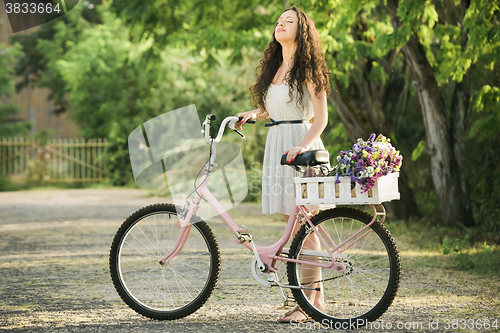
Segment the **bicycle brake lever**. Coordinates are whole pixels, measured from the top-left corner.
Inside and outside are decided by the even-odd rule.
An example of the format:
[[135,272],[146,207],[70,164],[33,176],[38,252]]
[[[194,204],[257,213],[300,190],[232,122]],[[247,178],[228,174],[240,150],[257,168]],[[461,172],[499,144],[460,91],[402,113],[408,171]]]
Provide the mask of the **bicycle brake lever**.
[[237,130],[235,125],[236,123],[236,121],[230,121],[228,125],[229,128],[233,131],[240,135],[244,140],[245,138],[245,137],[242,133]]
[[233,130],[233,131],[240,135],[243,139],[247,138],[240,132],[236,129]]

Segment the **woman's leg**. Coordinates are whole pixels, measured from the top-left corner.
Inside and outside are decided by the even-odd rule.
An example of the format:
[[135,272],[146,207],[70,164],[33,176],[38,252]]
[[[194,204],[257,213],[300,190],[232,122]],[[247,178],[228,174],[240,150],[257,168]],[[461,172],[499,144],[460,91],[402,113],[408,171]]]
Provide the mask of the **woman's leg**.
[[[309,299],[311,303],[315,305],[319,310],[324,311],[324,300],[322,287],[322,283],[320,282],[311,285],[311,287],[316,288],[320,287],[321,291],[306,290],[304,291],[306,295]],[[321,268],[314,266],[302,265],[302,282],[310,282],[322,279],[321,278]],[[318,238],[315,234],[311,234],[304,243],[303,247],[313,250],[320,251],[320,243]],[[299,321],[305,318],[304,314],[299,311],[295,311],[288,316],[280,319],[283,320],[294,320]],[[296,222],[291,237],[294,237],[300,227]],[[312,213],[312,216],[316,215],[319,211],[318,209]],[[286,223],[288,221],[289,215],[284,215]]]
[[[324,311],[324,302],[323,291],[321,282],[317,282],[310,285],[308,287],[316,288],[320,288],[320,291],[308,290],[304,290],[305,295],[307,296],[311,303],[315,305],[320,311]],[[321,267],[314,266],[310,265],[302,265],[302,282],[304,283],[316,281],[321,280]],[[314,251],[320,251],[321,247],[319,239],[315,233],[313,233],[304,241],[303,248],[308,249]]]

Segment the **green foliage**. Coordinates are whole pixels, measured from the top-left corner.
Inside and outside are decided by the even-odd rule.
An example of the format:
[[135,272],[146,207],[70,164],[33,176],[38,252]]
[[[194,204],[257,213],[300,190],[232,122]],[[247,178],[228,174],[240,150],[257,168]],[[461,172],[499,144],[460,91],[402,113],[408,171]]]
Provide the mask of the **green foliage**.
[[[31,84],[35,84],[39,87],[48,88],[50,92],[49,97],[54,102],[54,114],[60,114],[67,111],[69,107],[65,97],[69,94],[64,80],[57,71],[52,71],[51,57],[64,54],[68,49],[78,41],[83,31],[94,24],[101,24],[102,22],[97,10],[87,8],[91,6],[76,6],[70,13],[40,26],[33,32],[29,34],[20,33],[10,36],[10,44],[18,43],[22,45],[23,53],[19,58],[15,68],[16,75],[21,76],[24,78],[15,84],[17,92]],[[55,26],[60,22],[64,23],[68,29],[67,31],[58,31],[56,36]],[[49,41],[50,48],[40,49],[39,45],[44,43],[44,41]],[[58,44],[51,43],[56,38],[60,41]]]
[[416,148],[413,150],[412,155],[412,161],[416,161],[425,151],[425,144],[426,146],[425,140],[421,140],[418,144]]
[[458,253],[469,250],[470,248],[470,238],[468,235],[458,238],[449,237],[448,235],[445,235],[442,242],[443,252],[443,254],[447,255],[451,253],[451,252]]
[[[372,1],[329,1],[316,8],[314,19],[327,15],[333,20],[317,28],[327,30],[327,51],[334,78],[350,89],[354,102],[358,97],[356,87],[366,83],[374,86],[377,81],[383,84],[397,81],[400,77],[411,88],[405,88],[400,95],[403,100],[395,111],[390,104],[384,106],[384,114],[388,120],[389,129],[403,155],[412,157],[413,163],[404,165],[410,176],[409,181],[420,209],[434,220],[439,211],[433,191],[432,178],[427,159],[420,158],[425,151],[426,134],[423,130],[423,122],[419,106],[403,61],[396,59],[394,66],[387,72],[387,59],[390,52],[403,46],[412,34],[416,35],[432,68],[447,108],[443,113],[448,122],[451,118],[450,107],[455,101],[454,89],[457,83],[462,81],[468,71],[472,76],[469,93],[473,96],[475,102],[470,105],[466,127],[468,137],[466,153],[467,172],[471,188],[469,192],[473,205],[476,221],[488,230],[497,231],[500,225],[494,217],[499,211],[499,157],[500,152],[496,143],[500,141],[499,130],[499,90],[498,61],[500,54],[500,36],[498,3],[485,0],[472,2],[466,13],[463,26],[460,22],[460,3],[425,0],[397,0],[397,15],[401,24],[399,28],[393,29],[384,2]],[[367,81],[361,80],[364,63],[372,64]],[[393,106],[399,105],[389,99]],[[305,5],[308,1],[297,2]]]
[[488,274],[494,276],[498,276],[500,273],[500,248],[494,245],[490,245],[483,243],[469,249],[459,251],[458,253],[452,254],[452,259],[457,265],[459,269],[464,270],[473,271],[478,274]]
[[[14,91],[14,73],[13,66],[17,57],[21,54],[21,47],[18,43],[11,46],[7,46],[0,43],[0,98],[5,97],[9,98]],[[12,136],[24,133],[32,126],[29,122],[21,121],[13,121],[15,116],[22,111],[18,105],[11,103],[0,101],[0,137],[5,136]]]
[[[143,122],[165,112],[190,104],[196,104],[201,118],[210,113],[216,114],[218,119],[252,109],[248,89],[253,82],[256,68],[270,37],[277,18],[284,8],[281,1],[241,1],[115,0],[96,7],[90,12],[77,6],[62,19],[44,24],[36,34],[23,36],[24,55],[18,64],[18,74],[25,70],[32,75],[41,72],[38,85],[51,88],[59,111],[69,109],[70,116],[81,126],[83,135],[87,138],[98,136],[108,137],[112,184],[126,184],[132,181],[127,142],[128,134]],[[499,98],[500,79],[498,61],[500,54],[499,10],[496,1],[482,0],[472,2],[460,26],[460,1],[398,0],[398,15],[402,25],[394,30],[384,1],[300,0],[287,3],[301,7],[311,16],[320,34],[329,68],[332,72],[331,83],[338,82],[352,101],[365,100],[359,116],[360,127],[370,130],[368,118],[370,101],[380,101],[387,133],[404,156],[410,157],[404,168],[419,208],[428,221],[438,225],[439,209],[428,162],[424,156],[426,135],[419,103],[401,47],[415,34],[424,48],[427,59],[432,68],[447,108],[445,116],[449,121],[454,89],[468,71],[472,76],[470,87],[472,98],[466,124],[467,138],[467,173],[475,216],[482,232],[498,232],[500,225],[498,221],[500,196]],[[237,143],[242,150],[252,191],[260,186],[260,171],[267,128],[259,125],[244,125],[245,140],[228,132],[224,140]],[[351,147],[346,130],[334,107],[329,104],[329,123],[321,137],[333,159],[338,151]],[[359,92],[363,84],[367,84],[372,100]],[[258,201],[261,194],[255,191],[247,198]],[[462,34],[467,31],[468,40],[462,46]],[[0,65],[0,77],[7,71]]]
[[[203,62],[203,55],[198,54],[193,47],[173,48],[166,46],[155,60],[147,59],[144,53],[151,48],[152,39],[136,40],[129,35],[130,31],[104,5],[97,8],[103,21],[103,25],[89,25],[80,19],[77,10],[68,17],[68,22],[61,21],[54,25],[55,34],[53,40],[40,40],[37,49],[47,57],[49,70],[62,78],[69,93],[68,102],[73,106],[69,115],[81,126],[83,137],[107,137],[109,141],[108,153],[113,183],[117,185],[125,184],[131,180],[131,171],[127,143],[128,134],[142,123],[165,112],[173,110],[185,105],[196,104],[201,119],[208,113],[216,114],[220,118],[251,109],[247,90],[251,83],[249,71],[253,71],[256,66],[256,60],[251,60],[252,54],[246,56],[247,63],[237,68],[229,66],[230,52],[220,52],[214,55],[216,62],[222,64],[208,71]],[[249,150],[249,155],[255,156],[261,149],[250,150],[245,145],[243,151]],[[78,40],[68,43],[68,36],[79,34]],[[65,44],[66,52],[60,51]]]
[[1,192],[6,191],[13,191],[24,190],[28,188],[28,186],[27,184],[23,184],[9,180],[10,179],[4,179],[0,178],[0,190]]
[[481,112],[484,114],[472,124],[469,133],[469,137],[477,137],[481,141],[487,140],[488,138],[495,137],[500,127],[500,109],[498,108],[500,105],[500,88],[494,86],[484,85],[478,93],[474,104],[474,108],[477,112]]
[[500,247],[494,245],[490,245],[486,242],[478,243],[471,246],[470,236],[466,235],[465,236],[456,238],[445,236],[442,245],[444,255],[450,255],[459,270],[473,271],[478,274],[498,275],[500,272]]
[[468,228],[464,236],[464,230],[454,228],[440,227],[436,226],[429,222],[412,220],[405,223],[401,221],[388,222],[384,223],[398,242],[400,244],[411,244],[412,249],[417,245],[419,252],[437,252],[450,257],[451,261],[451,268],[458,270],[470,272],[479,275],[485,275],[498,276],[500,273],[500,246],[494,244],[499,241],[490,235],[482,234],[480,230],[476,228]]
[[485,0],[479,1],[472,1],[464,19],[464,27],[469,29],[468,36],[468,41],[462,57],[460,63],[464,65],[462,72],[461,66],[457,66],[457,72],[458,80],[460,80],[460,75],[463,75],[464,71],[472,64],[479,62],[491,71],[499,63],[500,47],[500,39],[499,18],[500,8],[498,2]]
[[[474,97],[472,104],[469,123],[468,139],[466,143],[468,155],[467,162],[469,182],[472,186],[470,194],[473,200],[475,220],[480,221],[480,225],[484,232],[499,233],[500,225],[497,218],[500,213],[500,193],[498,189],[500,185],[500,148],[498,144],[500,140],[500,75],[500,70],[497,65],[492,71],[476,70],[478,90]],[[491,84],[483,84],[487,81]]]
[[124,25],[132,27],[131,32],[137,38],[152,38],[154,43],[146,55],[150,59],[159,56],[162,48],[166,46],[180,46],[191,45],[195,47],[198,52],[205,50],[204,61],[211,67],[216,64],[216,53],[224,48],[233,50],[230,59],[232,63],[242,64],[244,53],[248,51],[248,46],[254,46],[259,49],[263,49],[268,42],[275,21],[283,9],[281,3],[269,0],[256,2],[249,0],[237,1],[231,0],[211,1],[197,0],[189,1],[167,0],[114,0],[111,5],[111,9],[124,20]]

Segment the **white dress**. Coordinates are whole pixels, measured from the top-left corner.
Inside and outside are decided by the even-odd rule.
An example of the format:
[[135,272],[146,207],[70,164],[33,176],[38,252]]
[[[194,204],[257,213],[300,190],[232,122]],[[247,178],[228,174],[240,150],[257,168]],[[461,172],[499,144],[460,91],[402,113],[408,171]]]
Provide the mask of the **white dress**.
[[[295,124],[280,124],[269,127],[265,148],[263,161],[262,182],[262,214],[269,214],[282,213],[280,214],[290,215],[295,198],[294,177],[299,177],[303,175],[289,166],[280,164],[281,158],[285,151],[293,147],[298,146],[306,135],[312,124],[308,122],[314,115],[313,105],[305,83],[303,86],[304,92],[302,104],[304,108],[297,108],[296,99],[298,98],[296,89],[293,90],[293,99],[290,101],[288,84],[284,83],[281,85],[270,84],[266,98],[265,107],[271,118],[276,121],[287,120],[306,120],[306,122]],[[310,148],[310,150],[321,149],[326,149],[319,137]]]

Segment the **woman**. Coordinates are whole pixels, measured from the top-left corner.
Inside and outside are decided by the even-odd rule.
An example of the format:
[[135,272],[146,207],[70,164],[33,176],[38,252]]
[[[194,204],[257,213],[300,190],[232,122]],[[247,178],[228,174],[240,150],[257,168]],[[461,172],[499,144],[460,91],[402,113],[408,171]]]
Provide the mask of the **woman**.
[[[243,118],[240,125],[251,119],[272,119],[266,141],[263,165],[262,200],[263,214],[282,213],[287,221],[294,202],[294,188],[293,177],[303,176],[288,166],[279,165],[282,154],[287,154],[287,163],[293,161],[297,155],[309,150],[324,149],[320,136],[328,121],[327,104],[327,96],[330,92],[329,73],[322,52],[318,33],[311,19],[300,8],[292,7],[285,10],[276,23],[272,38],[259,65],[260,73],[251,90],[253,97],[257,102],[258,109],[238,114]],[[308,316],[297,306],[278,320],[281,322],[299,322],[308,320]],[[321,310],[324,309],[323,292],[309,292],[308,299]],[[321,273],[317,267],[303,267],[303,276],[308,275],[314,282]],[[319,248],[319,241],[314,234],[309,240],[311,248]],[[313,123],[308,122],[314,117]]]

